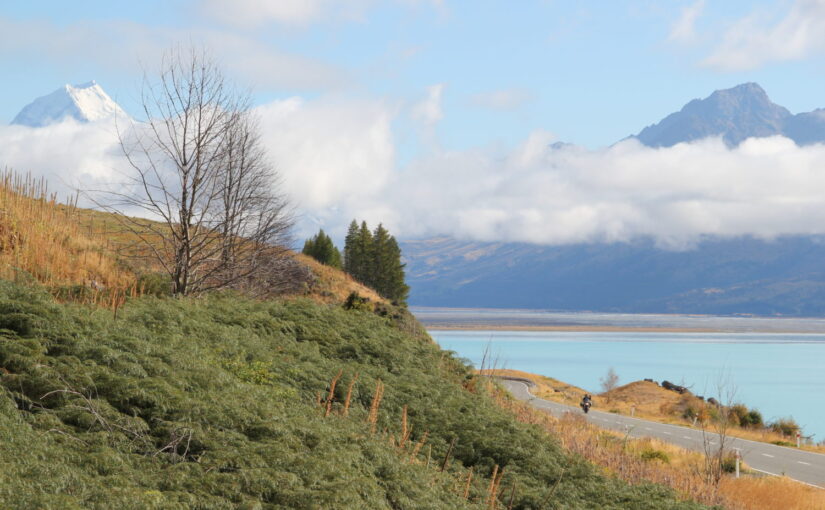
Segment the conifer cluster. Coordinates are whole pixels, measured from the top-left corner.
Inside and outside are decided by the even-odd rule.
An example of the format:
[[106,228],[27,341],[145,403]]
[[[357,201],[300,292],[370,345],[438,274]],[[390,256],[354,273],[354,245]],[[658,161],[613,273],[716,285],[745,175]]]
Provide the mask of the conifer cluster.
[[404,265],[401,260],[401,251],[395,238],[380,224],[372,233],[366,223],[362,222],[359,228],[357,221],[353,220],[349,227],[345,240],[344,255],[344,270],[361,283],[373,288],[384,297],[398,303],[405,303],[410,288],[405,283]]
[[321,229],[318,234],[311,238],[306,240],[302,252],[304,254],[312,257],[322,263],[338,269],[342,269],[341,255],[337,247],[335,247],[331,238]]

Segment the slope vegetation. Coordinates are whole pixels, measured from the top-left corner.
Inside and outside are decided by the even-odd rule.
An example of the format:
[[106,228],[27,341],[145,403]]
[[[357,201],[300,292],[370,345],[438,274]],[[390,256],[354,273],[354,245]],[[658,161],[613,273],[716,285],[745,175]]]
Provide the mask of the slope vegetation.
[[471,370],[415,331],[404,312],[383,308],[385,316],[302,300],[259,302],[232,295],[215,295],[200,299],[132,298],[115,318],[109,309],[54,302],[48,292],[3,281],[0,285],[0,438],[4,461],[0,470],[0,507],[9,508],[489,508],[698,508],[663,487],[644,483],[629,485],[607,476],[580,458],[568,455],[541,429],[517,423],[511,414],[497,408],[477,386]]

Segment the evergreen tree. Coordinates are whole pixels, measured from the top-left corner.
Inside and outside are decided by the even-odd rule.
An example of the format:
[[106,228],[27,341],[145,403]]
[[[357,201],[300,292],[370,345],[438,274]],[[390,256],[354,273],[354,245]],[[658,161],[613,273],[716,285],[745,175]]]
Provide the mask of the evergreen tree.
[[356,265],[353,277],[364,284],[374,288],[375,280],[375,275],[372,269],[373,249],[373,237],[365,221],[362,221],[356,241]]
[[386,269],[387,277],[387,283],[386,294],[382,294],[393,302],[405,305],[409,292],[410,288],[405,282],[405,273],[404,271],[405,265],[402,261],[402,254],[397,242],[393,236],[390,236],[388,242],[389,246],[388,250],[390,263]]
[[324,233],[323,228],[314,237],[306,241],[303,248],[302,253],[312,257],[322,263],[340,269],[341,267],[341,256],[339,250],[335,247],[331,238]]
[[405,282],[404,265],[401,260],[401,252],[397,242],[381,224],[371,233],[365,221],[359,226],[354,219],[350,226],[346,237],[344,251],[344,268],[353,278],[367,286],[371,287],[384,297],[400,304],[405,304],[409,289]]
[[372,282],[372,287],[381,295],[387,297],[387,292],[390,287],[390,279],[389,268],[392,264],[392,254],[389,242],[390,238],[389,232],[380,223],[373,233],[372,266],[371,264]]
[[344,253],[344,271],[355,277],[356,269],[358,261],[357,245],[357,241],[359,230],[357,221],[353,219],[349,227],[345,238]]

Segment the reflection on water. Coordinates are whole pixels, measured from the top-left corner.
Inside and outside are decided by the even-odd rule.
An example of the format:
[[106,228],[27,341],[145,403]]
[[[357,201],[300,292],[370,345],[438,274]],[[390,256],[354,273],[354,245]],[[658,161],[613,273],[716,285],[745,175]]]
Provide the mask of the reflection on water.
[[825,354],[825,334],[731,333],[603,332],[551,332],[473,331],[434,331],[430,333],[443,348],[453,350],[476,365],[480,363],[485,349],[489,348],[493,358],[498,358],[498,366],[546,375],[594,391],[599,390],[599,378],[604,376],[610,366],[615,368],[623,383],[650,378],[658,381],[666,380],[690,387],[695,394],[718,397],[716,387],[721,377],[729,381],[728,387],[735,387],[737,400],[760,410],[766,420],[792,415],[808,435],[813,434],[815,442],[825,440],[825,409],[822,392],[825,388],[825,372],[821,369]]

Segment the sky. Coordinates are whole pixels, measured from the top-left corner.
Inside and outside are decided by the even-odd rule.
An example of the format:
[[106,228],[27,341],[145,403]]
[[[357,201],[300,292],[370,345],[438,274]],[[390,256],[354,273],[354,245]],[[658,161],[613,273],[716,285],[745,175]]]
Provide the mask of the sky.
[[[267,148],[299,215],[296,237],[307,237],[321,226],[340,239],[351,218],[384,223],[401,239],[448,235],[466,239],[552,243],[630,241],[643,236],[679,250],[708,235],[776,237],[786,234],[821,233],[825,227],[825,185],[817,170],[825,167],[825,150],[818,146],[800,148],[785,139],[752,140],[733,150],[709,139],[665,150],[647,149],[632,141],[617,142],[681,108],[687,101],[745,82],[759,82],[773,100],[795,113],[825,107],[825,0],[736,1],[726,0],[561,2],[550,0],[499,1],[419,0],[179,0],[123,2],[47,1],[0,3],[0,67],[3,71],[0,119],[9,122],[25,104],[66,84],[96,80],[125,110],[138,117],[141,77],[156,72],[162,53],[175,45],[202,45],[214,54],[232,80],[252,93]],[[47,176],[55,187],[88,186],[105,181],[120,164],[110,128],[69,123],[36,130],[0,124],[0,165]],[[576,146],[551,149],[559,140]]]

